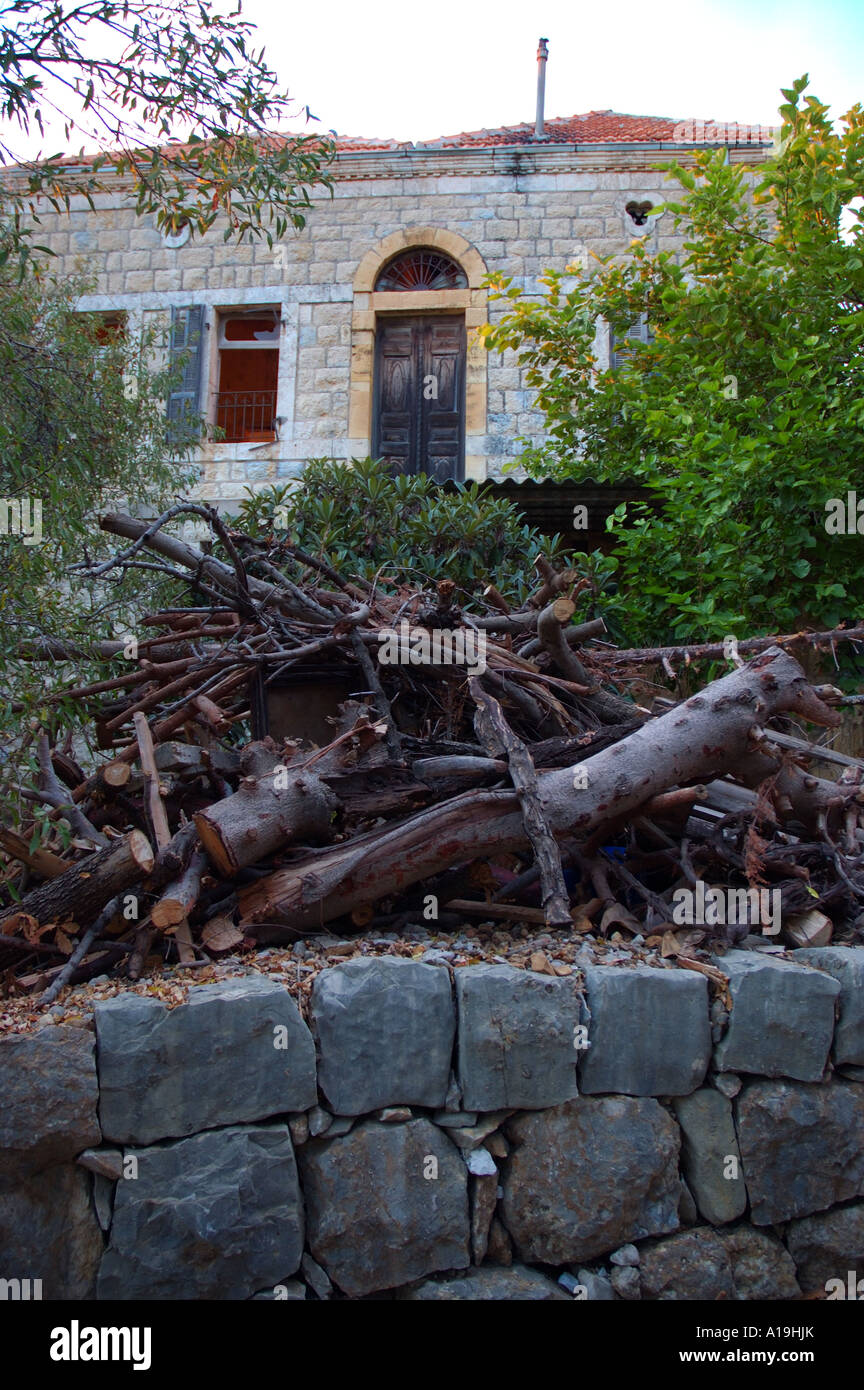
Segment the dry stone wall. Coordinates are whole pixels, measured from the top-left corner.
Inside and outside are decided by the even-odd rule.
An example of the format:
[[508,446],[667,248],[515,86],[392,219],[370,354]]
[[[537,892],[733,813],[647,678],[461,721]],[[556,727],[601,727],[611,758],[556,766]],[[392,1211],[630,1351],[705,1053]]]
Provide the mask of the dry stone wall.
[[93,1030],[58,1025],[0,1039],[0,1279],[40,1282],[45,1299],[148,1299],[666,1300],[785,1299],[856,1282],[864,1272],[864,947],[799,952],[793,963],[751,950],[717,958],[731,982],[727,1003],[711,998],[706,976],[676,969],[602,965],[563,980],[499,965],[451,967],[401,958],[357,958],[329,968],[316,978],[308,1026],[282,983],[256,975],[193,988],[182,1005],[126,993],[96,1004]]

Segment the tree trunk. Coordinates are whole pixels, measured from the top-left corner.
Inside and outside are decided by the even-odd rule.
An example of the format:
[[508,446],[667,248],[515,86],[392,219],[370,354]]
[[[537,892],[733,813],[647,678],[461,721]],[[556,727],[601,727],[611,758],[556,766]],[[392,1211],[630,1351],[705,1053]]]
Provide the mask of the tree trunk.
[[19,903],[0,914],[0,932],[3,923],[22,913],[34,918],[42,925],[54,922],[59,923],[72,919],[82,927],[88,926],[109,900],[129,888],[151,871],[154,861],[153,851],[145,835],[140,830],[133,830],[126,836],[111,843],[108,847],[68,868],[65,872],[36,888]]
[[[601,824],[621,818],[672,787],[719,778],[742,767],[753,754],[752,731],[780,712],[793,711],[813,722],[832,726],[841,718],[818,699],[797,661],[776,647],[619,741],[572,768],[553,771],[538,780],[538,797],[552,834],[586,840]],[[393,829],[372,832],[347,845],[278,871],[241,890],[239,897],[243,925],[263,939],[285,924],[295,931],[312,929],[361,905],[390,895],[443,870],[478,857],[524,847],[528,839],[515,795],[505,792],[471,793],[421,813]]]
[[202,845],[218,870],[226,876],[234,875],[239,869],[256,863],[293,840],[311,838],[317,840],[328,838],[331,817],[338,806],[338,800],[317,776],[284,766],[276,766],[272,771],[257,777],[245,777],[235,793],[195,815],[194,819]]

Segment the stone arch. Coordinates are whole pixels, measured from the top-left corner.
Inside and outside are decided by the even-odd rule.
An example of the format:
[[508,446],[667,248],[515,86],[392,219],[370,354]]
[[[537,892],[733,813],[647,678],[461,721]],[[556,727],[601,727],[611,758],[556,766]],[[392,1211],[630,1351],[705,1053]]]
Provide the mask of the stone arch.
[[[381,315],[410,312],[431,313],[463,312],[468,335],[465,396],[465,478],[483,480],[487,475],[487,375],[488,353],[476,330],[486,322],[488,293],[483,283],[488,273],[483,257],[469,241],[458,233],[439,227],[420,225],[405,228],[386,237],[363,256],[354,275],[349,408],[349,448],[356,457],[372,451],[373,386],[376,325]],[[463,268],[468,288],[399,292],[374,290],[381,268],[401,251],[416,247],[432,247],[448,255]]]
[[382,267],[400,251],[421,246],[431,246],[443,251],[459,263],[465,272],[470,290],[479,290],[487,273],[486,265],[476,248],[462,236],[446,229],[427,226],[415,226],[393,233],[364,255],[355,274],[353,288],[355,294],[372,293],[378,274]]

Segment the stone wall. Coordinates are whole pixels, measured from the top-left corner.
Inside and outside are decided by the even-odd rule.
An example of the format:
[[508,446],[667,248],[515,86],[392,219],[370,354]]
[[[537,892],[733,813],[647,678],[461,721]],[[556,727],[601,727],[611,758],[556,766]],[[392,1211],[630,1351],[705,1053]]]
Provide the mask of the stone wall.
[[[204,305],[206,316],[201,408],[215,420],[217,313],[262,304],[279,309],[282,323],[278,393],[279,440],[272,444],[216,444],[202,450],[202,496],[224,502],[240,499],[246,487],[294,479],[309,456],[360,457],[370,453],[371,345],[376,313],[423,309],[422,296],[370,296],[360,266],[381,248],[430,243],[436,232],[468,248],[481,272],[501,272],[531,291],[544,270],[626,251],[636,236],[645,237],[653,249],[681,252],[669,213],[637,228],[624,208],[631,199],[660,205],[670,186],[655,166],[665,159],[692,160],[692,150],[679,147],[550,147],[531,148],[400,150],[339,156],[334,196],[318,195],[305,228],[274,247],[225,244],[219,224],[203,239],[169,249],[151,217],[136,217],[122,180],[115,195],[100,195],[93,211],[82,202],[68,216],[43,210],[38,239],[58,253],[61,273],[81,265],[96,281],[80,307],[90,311],[126,310],[132,330],[177,306]],[[518,436],[537,437],[540,421],[514,354],[490,355],[477,343],[476,326],[502,311],[479,289],[480,277],[470,276],[465,308],[469,342],[465,472],[469,478],[501,477],[503,465],[516,456]],[[733,163],[762,157],[759,149],[729,150]],[[608,334],[597,340],[601,364],[608,359]],[[369,305],[371,298],[401,300],[385,309]],[[424,307],[441,308],[433,291]]]
[[354,958],[317,976],[306,1022],[281,981],[255,974],[190,990],[187,1002],[171,1007],[157,997],[125,993],[95,1004],[94,1030],[57,1024],[0,1040],[0,1280],[40,1280],[44,1299],[289,1299],[372,1296],[405,1299],[788,1299],[864,1272],[864,947],[798,951],[793,962],[755,951],[732,951],[718,959],[729,985],[719,993],[702,972],[638,965],[587,966],[583,977],[555,978],[494,964],[451,968],[397,957]]

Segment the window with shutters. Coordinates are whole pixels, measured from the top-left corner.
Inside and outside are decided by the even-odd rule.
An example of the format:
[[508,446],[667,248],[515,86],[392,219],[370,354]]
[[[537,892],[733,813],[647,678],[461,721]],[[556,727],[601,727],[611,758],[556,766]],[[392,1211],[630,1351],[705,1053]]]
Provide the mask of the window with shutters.
[[276,413],[279,355],[280,318],[278,309],[265,308],[246,311],[232,311],[221,314],[218,323],[218,347],[219,355],[215,421],[225,442],[273,441],[276,437]]
[[616,335],[610,328],[610,344],[609,367],[615,369],[628,359],[627,347],[628,343],[638,342],[648,344],[655,340],[648,321],[647,314],[642,313],[630,327],[625,335]]
[[168,431],[168,442],[179,449],[197,441],[200,435],[200,411],[204,309],[199,305],[172,308],[169,349],[172,384],[167,403]]

